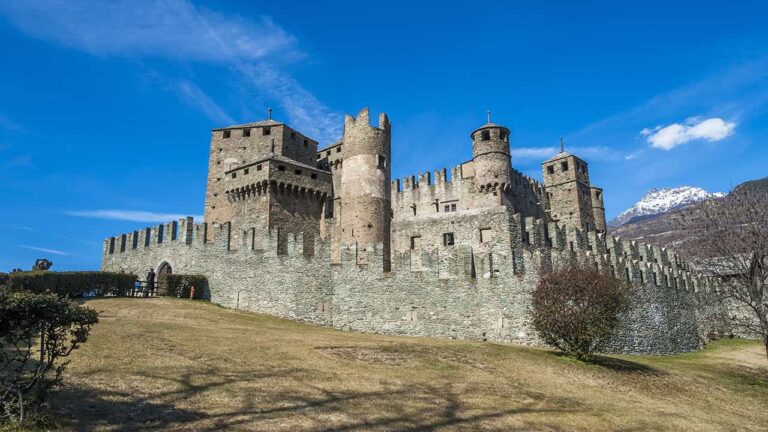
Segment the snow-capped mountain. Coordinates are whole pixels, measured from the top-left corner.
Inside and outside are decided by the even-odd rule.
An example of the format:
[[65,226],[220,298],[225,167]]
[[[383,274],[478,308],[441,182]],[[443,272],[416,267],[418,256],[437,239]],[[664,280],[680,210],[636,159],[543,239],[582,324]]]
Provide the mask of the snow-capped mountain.
[[684,186],[674,188],[652,189],[639,201],[632,207],[625,211],[609,222],[609,226],[616,227],[623,225],[636,218],[641,218],[653,216],[690,205],[694,203],[710,199],[723,197],[726,194],[719,192],[711,193],[699,187]]

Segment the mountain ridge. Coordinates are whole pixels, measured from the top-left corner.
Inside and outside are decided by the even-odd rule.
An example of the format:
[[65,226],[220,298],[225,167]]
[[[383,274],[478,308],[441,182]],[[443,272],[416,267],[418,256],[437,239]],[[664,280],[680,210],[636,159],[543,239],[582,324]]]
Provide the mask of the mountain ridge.
[[608,223],[610,228],[617,228],[628,223],[651,219],[659,215],[675,210],[703,201],[715,198],[721,198],[727,194],[720,192],[709,192],[699,187],[683,185],[684,186],[663,188],[659,189],[655,188],[650,189],[637,203],[617,216]]

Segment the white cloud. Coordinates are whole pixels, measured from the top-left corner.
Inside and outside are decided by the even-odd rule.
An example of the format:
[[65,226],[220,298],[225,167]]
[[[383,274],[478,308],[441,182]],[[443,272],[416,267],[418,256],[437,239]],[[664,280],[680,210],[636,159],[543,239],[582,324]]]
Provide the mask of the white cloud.
[[67,253],[59,250],[40,247],[25,245],[19,245],[19,247],[26,249],[32,250],[45,253],[57,255],[66,256],[69,254]]
[[692,117],[687,119],[683,124],[677,123],[665,126],[658,126],[652,130],[645,128],[640,132],[654,148],[659,148],[665,150],[670,150],[676,147],[691,141],[700,139],[713,142],[722,140],[731,135],[737,126],[735,122],[729,122],[717,117],[706,119],[699,117]]
[[[280,66],[303,57],[295,38],[267,17],[251,20],[234,15],[225,15],[193,4],[187,0],[116,0],[108,1],[86,0],[39,0],[32,2],[0,2],[0,15],[5,15],[18,27],[28,35],[96,55],[150,56],[180,60],[222,64],[239,74],[252,89],[277,103],[287,115],[292,126],[326,144],[337,139],[341,134],[342,116],[331,110],[304,88]],[[183,100],[199,109],[214,121],[229,124],[234,123],[222,108],[199,87],[189,81],[183,81],[174,89]]]
[[[190,215],[167,213],[159,213],[142,211],[122,210],[110,209],[112,210],[89,210],[67,211],[63,213],[71,216],[124,221],[158,223],[165,223],[184,218]],[[203,217],[199,215],[192,216],[197,220],[202,220]]]
[[212,99],[201,89],[195,84],[186,80],[182,80],[176,83],[175,88],[182,100],[206,114],[209,118],[223,126],[235,124],[237,122],[231,117]]

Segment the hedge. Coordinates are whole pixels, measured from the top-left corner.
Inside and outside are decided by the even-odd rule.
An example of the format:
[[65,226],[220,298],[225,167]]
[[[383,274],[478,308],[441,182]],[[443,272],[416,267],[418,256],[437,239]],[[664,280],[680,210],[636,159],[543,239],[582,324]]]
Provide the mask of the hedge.
[[111,295],[116,296],[123,296],[134,287],[137,276],[132,274],[105,272],[66,272],[33,271],[29,272],[14,272],[9,275],[8,287],[12,290],[40,293],[50,292],[64,298]]
[[160,277],[158,288],[158,295],[163,296],[168,296],[189,298],[191,287],[195,287],[194,299],[207,299],[208,285],[207,277],[199,275],[165,274]]

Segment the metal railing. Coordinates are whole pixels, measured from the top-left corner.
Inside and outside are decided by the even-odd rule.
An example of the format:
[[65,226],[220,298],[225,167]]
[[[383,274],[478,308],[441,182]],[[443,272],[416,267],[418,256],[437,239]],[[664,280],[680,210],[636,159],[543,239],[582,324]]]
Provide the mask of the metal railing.
[[127,296],[132,297],[157,297],[158,287],[158,283],[156,282],[152,283],[151,286],[145,281],[137,281],[135,285],[126,293]]

